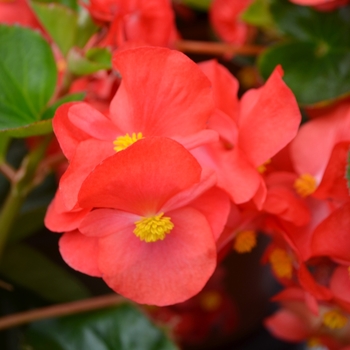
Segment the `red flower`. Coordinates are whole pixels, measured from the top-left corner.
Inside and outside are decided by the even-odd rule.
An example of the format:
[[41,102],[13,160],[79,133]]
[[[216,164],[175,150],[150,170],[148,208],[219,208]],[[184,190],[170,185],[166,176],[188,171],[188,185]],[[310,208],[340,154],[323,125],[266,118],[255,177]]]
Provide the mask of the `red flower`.
[[329,11],[334,9],[338,7],[346,5],[349,1],[350,0],[289,0],[292,2],[299,5],[310,6],[312,6],[319,10],[324,11]]
[[85,103],[66,104],[58,109],[53,122],[56,135],[64,153],[70,162],[68,169],[61,179],[60,188],[67,210],[71,210],[77,206],[77,196],[81,183],[97,164],[141,138],[146,138],[152,136],[164,136],[172,138],[185,145],[189,149],[216,138],[216,133],[210,130],[206,130],[206,124],[213,110],[213,106],[210,83],[194,62],[181,53],[163,48],[143,47],[117,53],[114,57],[114,66],[122,76],[122,82],[114,98],[111,103],[109,116],[104,115]]
[[282,80],[280,69],[274,71],[264,86],[258,89],[251,89],[244,94],[240,101],[237,97],[238,83],[232,75],[214,60],[199,64],[201,68],[212,82],[214,98],[217,108],[209,123],[209,127],[217,131],[221,138],[221,142],[206,148],[202,153],[198,154],[203,164],[209,164],[217,170],[218,176],[218,185],[229,193],[233,201],[238,204],[246,202],[255,196],[256,202],[260,208],[266,196],[266,186],[258,169],[287,144],[296,135],[301,117],[296,101],[291,91]]
[[103,45],[119,46],[126,42],[130,42],[139,43],[157,46],[169,46],[176,39],[177,35],[174,19],[174,15],[169,0],[137,0],[133,1],[115,0],[91,0],[89,5],[86,6],[96,20],[111,23],[106,37],[104,38]]
[[226,42],[238,45],[243,45],[247,41],[250,28],[251,27],[241,20],[239,16],[248,8],[252,0],[214,0],[211,5],[209,15],[210,13],[210,19],[214,29],[217,34],[221,38]]
[[77,231],[65,233],[60,241],[60,251],[67,264],[78,270],[94,276],[101,276],[113,290],[139,303],[167,305],[184,301],[200,291],[214,271],[216,264],[216,251],[215,240],[222,230],[229,211],[229,202],[226,195],[213,187],[215,180],[214,174],[203,172],[198,162],[183,146],[167,138],[150,137],[139,141],[125,150],[110,157],[95,168],[83,183],[79,195],[79,205],[83,208],[95,208],[84,218]]

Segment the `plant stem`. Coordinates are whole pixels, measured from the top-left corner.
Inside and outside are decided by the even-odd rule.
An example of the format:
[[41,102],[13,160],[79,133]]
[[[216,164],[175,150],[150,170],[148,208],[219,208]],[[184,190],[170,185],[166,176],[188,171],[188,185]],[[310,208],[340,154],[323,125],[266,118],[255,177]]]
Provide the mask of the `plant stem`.
[[62,316],[65,316],[82,312],[94,310],[103,308],[119,304],[125,300],[124,298],[118,295],[114,294],[107,294],[109,295],[100,296],[83,300],[47,307],[15,314],[8,316],[0,318],[0,330],[5,329],[43,319]]
[[243,45],[245,46],[236,46],[231,44],[215,42],[188,41],[184,40],[180,40],[175,43],[175,48],[180,51],[189,53],[193,53],[213,55],[231,55],[235,54],[244,55],[250,55],[252,56],[260,54],[266,48],[262,46]]
[[10,232],[23,203],[27,195],[33,186],[33,182],[38,166],[44,155],[47,147],[53,135],[47,135],[39,145],[24,158],[20,167],[14,175],[12,179],[11,187],[0,213],[0,257],[3,250]]

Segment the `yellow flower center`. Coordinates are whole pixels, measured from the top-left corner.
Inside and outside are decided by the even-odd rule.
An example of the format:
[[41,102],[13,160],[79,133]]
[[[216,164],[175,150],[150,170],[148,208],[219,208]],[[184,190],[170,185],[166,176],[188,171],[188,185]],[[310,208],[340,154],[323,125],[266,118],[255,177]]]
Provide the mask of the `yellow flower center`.
[[239,232],[235,238],[234,245],[233,243],[233,248],[236,252],[241,253],[246,253],[251,252],[254,247],[256,246],[257,242],[257,236],[255,231],[251,230],[246,230],[248,231],[243,231]]
[[261,165],[257,167],[257,171],[261,174],[263,174],[267,169],[267,165],[271,163],[271,159],[269,159],[266,161]]
[[344,327],[347,323],[348,322],[348,318],[337,310],[333,310],[326,312],[323,316],[323,324],[329,328],[332,329],[340,329]]
[[303,174],[297,179],[296,179],[294,183],[294,187],[297,193],[302,197],[306,197],[310,195],[316,190],[317,184],[316,180],[312,175],[308,174]]
[[291,279],[293,270],[292,259],[288,254],[286,250],[279,248],[277,248],[273,250],[269,257],[269,260],[273,270],[278,277]]
[[133,232],[136,236],[140,238],[141,241],[150,242],[155,242],[159,240],[164,240],[166,234],[170,233],[174,226],[172,222],[170,217],[163,217],[164,213],[159,214],[154,216],[148,217],[144,217],[139,220],[135,222],[135,228]]
[[204,310],[209,312],[217,310],[220,306],[222,302],[222,298],[219,292],[215,291],[206,291],[205,293],[204,291],[200,297],[200,304],[201,306]]
[[118,152],[125,149],[137,141],[143,138],[143,136],[141,132],[137,132],[139,133],[132,133],[131,137],[128,133],[126,135],[117,137],[115,141],[113,143],[115,147],[114,148],[115,151]]

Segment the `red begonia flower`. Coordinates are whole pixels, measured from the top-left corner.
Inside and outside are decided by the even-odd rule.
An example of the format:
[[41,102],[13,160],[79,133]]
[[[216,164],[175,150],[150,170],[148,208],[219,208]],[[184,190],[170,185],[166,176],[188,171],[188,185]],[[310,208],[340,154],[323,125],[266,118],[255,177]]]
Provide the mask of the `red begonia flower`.
[[98,20],[110,23],[110,27],[106,37],[103,42],[104,45],[110,45],[113,47],[119,46],[126,42],[141,42],[145,44],[157,46],[170,46],[177,36],[177,33],[174,18],[174,14],[169,0],[136,0],[132,1],[116,0],[91,0],[89,5],[86,6],[94,18]]
[[13,24],[19,24],[27,27],[36,28],[40,28],[40,25],[29,5],[27,0],[7,0],[5,1],[0,1],[0,23],[4,23],[12,25]]
[[215,31],[218,35],[221,38],[226,42],[238,45],[242,45],[247,41],[250,27],[249,25],[240,19],[240,16],[248,7],[251,4],[252,0],[214,0],[211,4],[209,13],[211,22]]
[[[60,242],[60,250],[66,262],[76,269],[94,275],[99,272],[108,285],[117,292],[140,303],[166,305],[184,301],[200,291],[215,269],[216,263],[215,237],[218,231],[222,230],[229,211],[229,202],[228,197],[214,191],[215,173],[202,174],[201,166],[184,147],[171,139],[155,137],[150,137],[139,141],[124,150],[108,158],[94,169],[83,183],[79,195],[79,205],[83,208],[96,208],[86,215],[79,227],[79,231],[65,233]],[[206,217],[209,205],[212,205],[212,212]],[[148,229],[147,224],[156,225],[156,229]],[[76,253],[76,246],[86,239]],[[95,254],[90,254],[95,248]]]
[[311,247],[311,252],[312,256],[327,256],[335,260],[344,262],[350,265],[350,201],[337,209],[318,225],[314,231],[312,236]]
[[318,184],[321,180],[328,163],[334,147],[337,143],[345,141],[350,141],[350,99],[336,105],[332,108],[327,108],[323,112],[318,112],[318,116],[302,125],[296,137],[292,142],[290,146],[291,156],[295,169],[298,174],[311,174],[316,180]]
[[53,122],[55,132],[64,153],[70,161],[70,166],[60,182],[60,189],[63,193],[67,209],[71,210],[76,206],[77,194],[81,183],[92,169],[104,159],[112,155],[117,151],[118,143],[121,143],[121,149],[140,138],[152,136],[165,136],[175,139],[190,149],[216,138],[216,132],[206,129],[206,124],[213,110],[213,106],[210,83],[194,62],[180,52],[170,50],[164,48],[142,47],[134,49],[122,51],[115,54],[113,64],[122,77],[122,82],[111,104],[109,116],[106,116],[85,103],[77,103],[65,105],[58,109]]
[[319,10],[324,11],[329,11],[334,9],[338,7],[346,5],[349,1],[350,0],[289,0],[292,2],[298,5],[308,6],[312,6]]
[[245,93],[239,102],[237,96],[237,83],[234,77],[222,66],[214,60],[199,64],[202,70],[212,82],[214,98],[217,109],[209,121],[209,126],[217,131],[221,138],[221,142],[206,148],[195,153],[203,164],[214,167],[218,174],[218,185],[227,191],[235,203],[241,203],[246,202],[255,196],[259,195],[256,201],[260,208],[265,198],[266,188],[262,177],[257,168],[262,165],[286,145],[296,135],[301,117],[295,98],[290,90],[282,80],[280,69],[274,71],[264,86],[258,89],[252,89]]

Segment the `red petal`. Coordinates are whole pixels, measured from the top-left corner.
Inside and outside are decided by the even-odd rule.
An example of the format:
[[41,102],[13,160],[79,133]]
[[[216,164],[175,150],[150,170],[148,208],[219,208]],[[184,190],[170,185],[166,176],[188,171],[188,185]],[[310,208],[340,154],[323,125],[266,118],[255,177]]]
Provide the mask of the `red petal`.
[[195,63],[182,53],[163,48],[147,47],[141,47],[135,49],[118,52],[114,55],[113,62],[114,68],[119,71],[123,78],[117,93],[111,104],[111,117],[117,126],[125,132],[142,132],[144,136],[165,136],[188,135],[206,128],[206,123],[213,110],[213,104],[210,83]]
[[98,251],[99,253],[98,244],[98,240],[94,238],[87,237],[83,235],[78,231],[64,233],[59,242],[59,246],[60,252],[62,256],[66,263],[74,269],[86,274],[97,277],[101,277],[101,273],[97,265]]
[[79,201],[83,207],[115,208],[144,216],[158,212],[162,205],[173,196],[200,181],[201,167],[192,155],[181,145],[170,139],[158,137],[149,137],[138,141],[126,149],[105,160],[102,164],[98,165],[85,181],[82,186]]
[[279,69],[275,70],[262,88],[254,90],[250,90],[242,97],[241,104],[241,113],[239,123],[238,147],[245,153],[254,166],[258,166],[262,164],[273,156],[295,137],[301,120],[300,112],[297,103],[293,94],[283,81]]
[[164,214],[170,216],[174,226],[173,230],[168,234],[164,240],[151,243],[145,243],[135,236],[132,231],[125,230],[106,237],[100,240],[100,246],[99,265],[106,283],[117,292],[139,303],[146,304],[152,304],[162,306],[181,302],[188,299],[200,291],[214,271],[216,264],[216,248],[211,230],[204,216],[192,208],[185,208]]

